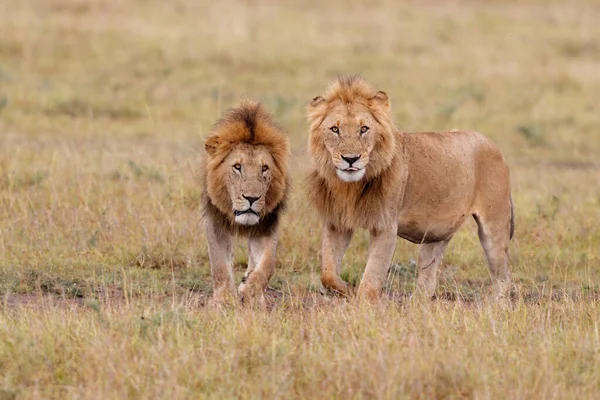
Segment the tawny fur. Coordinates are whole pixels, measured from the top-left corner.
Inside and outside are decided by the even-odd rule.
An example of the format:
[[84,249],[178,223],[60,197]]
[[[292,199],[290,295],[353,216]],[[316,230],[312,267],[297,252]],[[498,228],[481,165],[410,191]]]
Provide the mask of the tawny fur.
[[[439,133],[404,133],[395,128],[390,116],[390,104],[386,93],[376,91],[359,77],[343,77],[334,82],[323,97],[316,97],[307,109],[310,124],[309,147],[314,166],[309,177],[310,198],[325,222],[322,280],[325,286],[347,295],[352,290],[339,276],[341,258],[354,230],[361,228],[370,230],[372,238],[367,265],[359,289],[359,296],[377,297],[391,263],[396,235],[423,245],[419,268],[418,289],[428,296],[433,295],[437,278],[436,269],[446,245],[468,216],[473,216],[479,225],[479,233],[492,273],[495,297],[506,298],[510,284],[510,275],[508,271],[508,243],[514,230],[508,168],[500,152],[493,142],[479,133],[453,130]],[[358,173],[344,168],[357,165]],[[345,160],[358,158],[352,166]],[[363,178],[353,182],[353,175]]]
[[[239,107],[231,110],[215,124],[205,143],[206,153],[200,173],[200,181],[203,191],[202,207],[206,228],[214,287],[214,297],[218,302],[228,297],[235,297],[232,267],[232,235],[248,236],[250,250],[248,270],[238,290],[242,297],[262,296],[262,292],[273,272],[275,261],[275,250],[277,245],[279,217],[285,208],[290,184],[288,171],[289,143],[283,130],[264,109],[260,103],[244,100]],[[258,204],[257,218],[258,222],[252,225],[239,224],[235,212],[255,208]],[[253,203],[247,201],[245,195],[260,199]]]

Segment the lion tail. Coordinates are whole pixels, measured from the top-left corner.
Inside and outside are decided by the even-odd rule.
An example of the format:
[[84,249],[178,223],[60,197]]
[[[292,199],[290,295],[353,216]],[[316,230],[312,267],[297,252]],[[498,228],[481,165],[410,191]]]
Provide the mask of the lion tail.
[[512,239],[514,235],[515,226],[514,217],[514,206],[512,198],[512,196],[511,194],[509,198],[510,200],[511,211],[510,222],[510,234],[509,239]]

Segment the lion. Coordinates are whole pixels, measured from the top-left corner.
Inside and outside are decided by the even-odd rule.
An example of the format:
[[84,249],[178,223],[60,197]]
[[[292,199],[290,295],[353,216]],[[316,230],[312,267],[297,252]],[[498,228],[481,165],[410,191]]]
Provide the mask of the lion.
[[371,231],[366,267],[357,294],[359,298],[378,299],[392,261],[397,236],[419,245],[417,293],[432,299],[437,285],[437,270],[449,241],[469,216],[473,216],[478,226],[478,234],[492,277],[492,296],[499,301],[506,299],[510,292],[511,278],[508,266],[508,244],[514,233],[514,218],[508,167],[496,145],[480,133],[458,130],[439,132],[405,133],[397,129],[391,119],[390,100],[385,92],[375,90],[359,76],[340,78],[331,84],[325,95],[314,98],[308,107],[309,133],[309,149],[313,165],[308,179],[309,197],[324,222],[321,281],[325,287],[344,296],[352,294],[351,287],[340,277],[341,261],[355,230],[361,228]]
[[[264,300],[263,293],[270,278],[274,272],[278,239],[278,228],[280,217],[285,209],[290,183],[288,172],[289,144],[286,134],[258,102],[246,100],[230,111],[215,124],[205,143],[206,156],[199,176],[203,191],[202,205],[214,291],[213,300],[217,303],[223,303],[239,297],[242,301],[255,299]],[[233,273],[233,250],[232,239],[234,235],[248,237],[248,268],[236,292]]]

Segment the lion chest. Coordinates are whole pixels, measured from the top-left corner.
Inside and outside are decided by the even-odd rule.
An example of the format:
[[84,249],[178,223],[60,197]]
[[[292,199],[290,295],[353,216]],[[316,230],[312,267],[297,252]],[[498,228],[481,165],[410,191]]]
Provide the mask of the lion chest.
[[388,193],[375,187],[354,185],[347,185],[351,187],[335,188],[326,188],[321,194],[321,205],[320,209],[322,217],[328,222],[341,229],[350,230],[361,228],[371,230],[373,229],[380,230],[396,225],[396,211],[395,202],[390,198]]

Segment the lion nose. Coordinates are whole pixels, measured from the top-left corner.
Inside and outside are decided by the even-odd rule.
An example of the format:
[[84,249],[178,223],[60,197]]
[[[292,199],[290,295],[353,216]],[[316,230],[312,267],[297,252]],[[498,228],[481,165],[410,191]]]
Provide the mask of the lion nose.
[[261,196],[256,197],[252,197],[243,195],[241,196],[248,201],[251,207],[255,201],[259,200]]
[[346,161],[350,166],[353,166],[351,165],[362,157],[360,156],[351,156],[349,157],[341,155],[342,159]]

